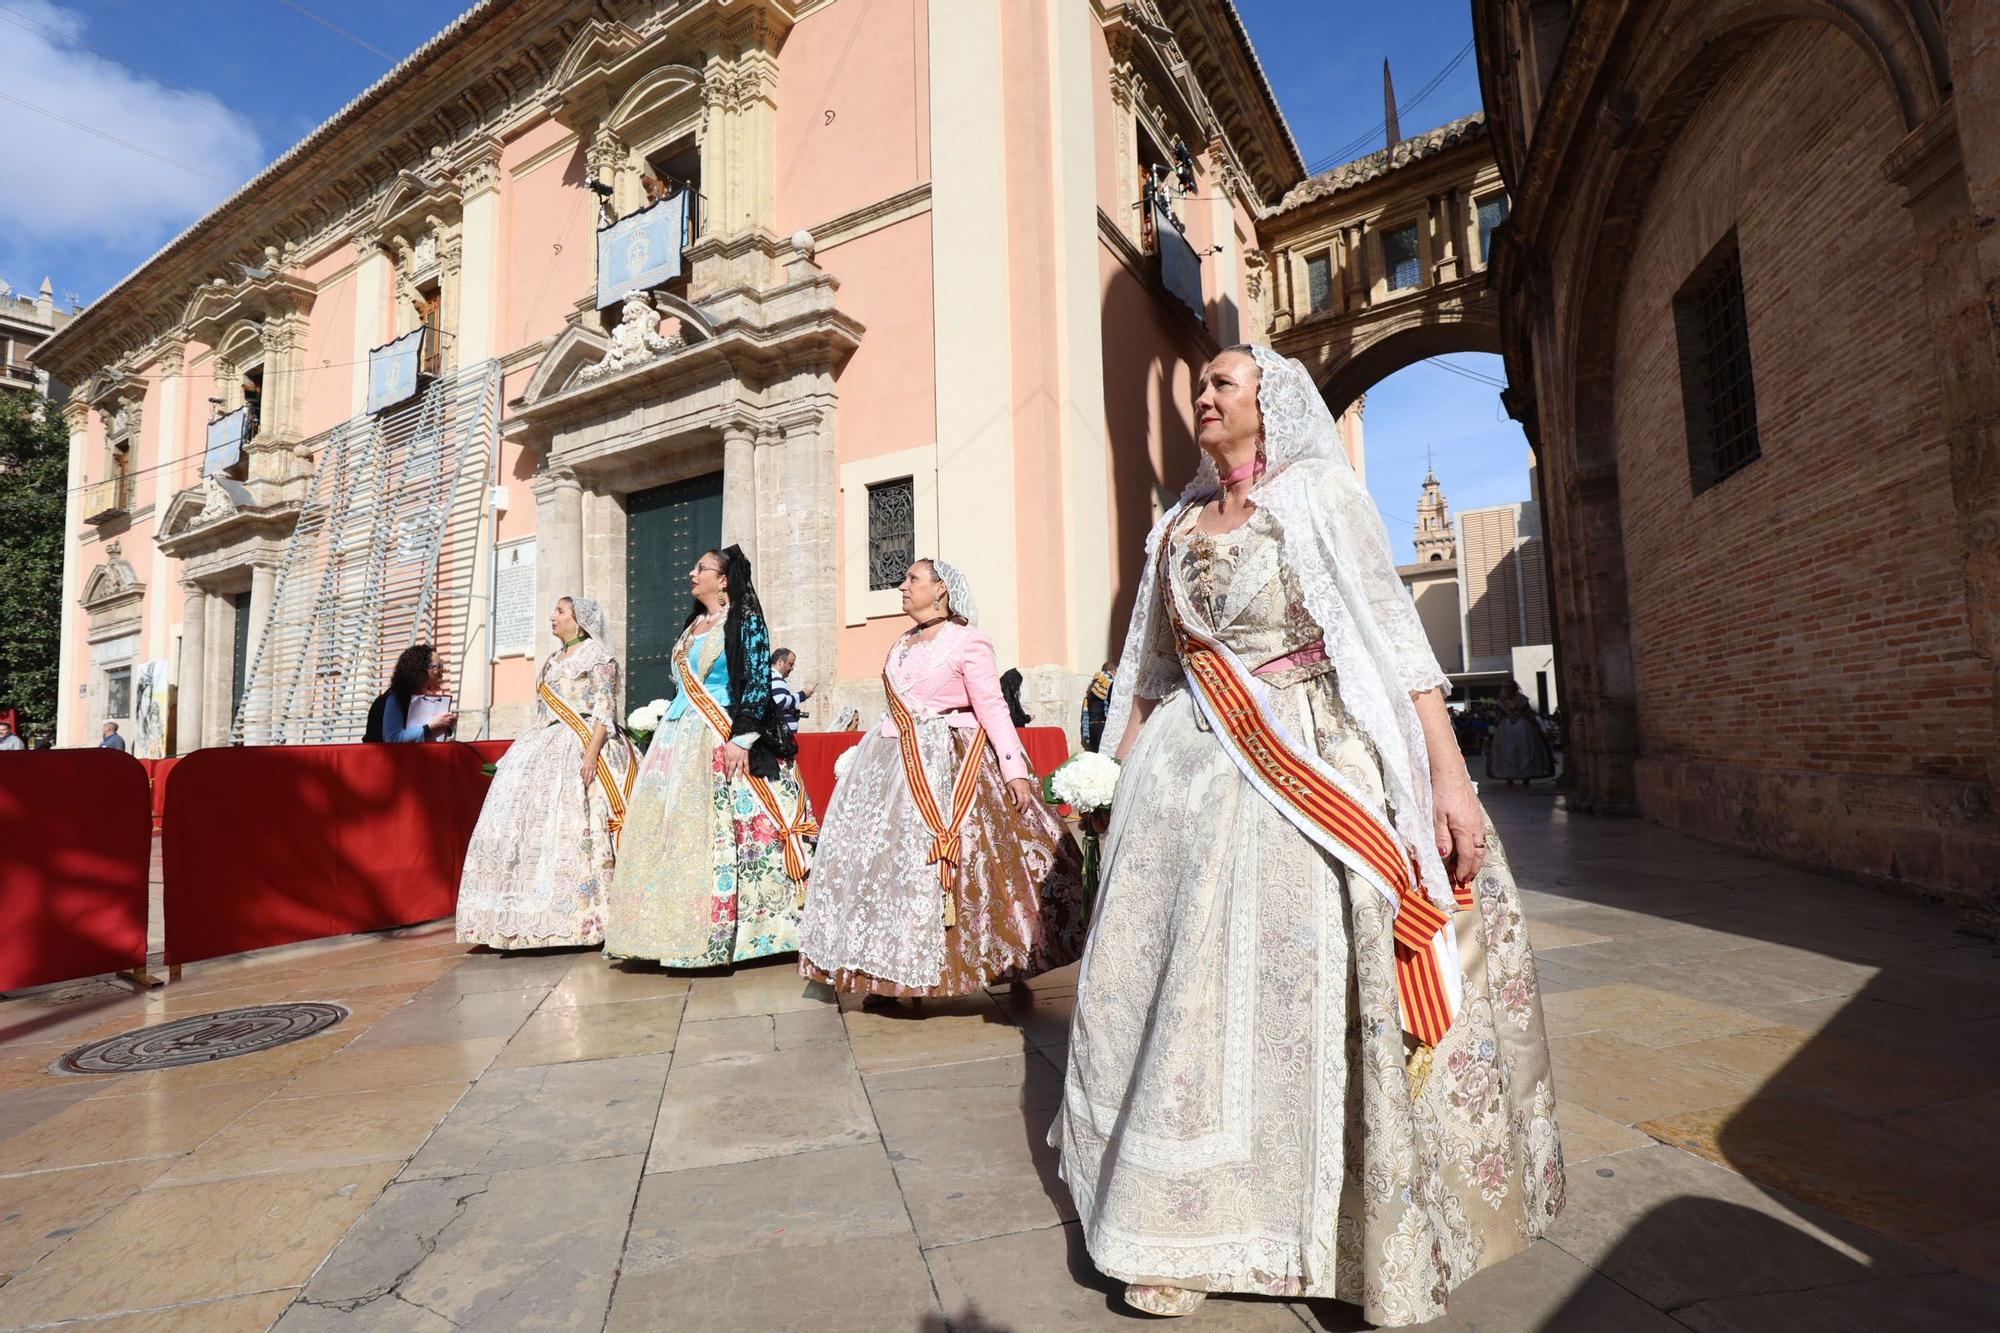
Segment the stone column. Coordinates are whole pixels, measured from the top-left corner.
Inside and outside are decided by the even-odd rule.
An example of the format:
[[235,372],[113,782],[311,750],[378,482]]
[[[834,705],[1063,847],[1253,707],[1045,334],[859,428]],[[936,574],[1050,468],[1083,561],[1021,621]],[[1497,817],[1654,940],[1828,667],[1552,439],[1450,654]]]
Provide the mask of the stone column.
[[756,472],[756,438],[754,429],[748,422],[734,421],[723,427],[723,507],[720,538],[725,546],[733,543],[741,546],[754,565],[757,557],[756,522],[759,511]]
[[87,710],[78,687],[88,680],[89,665],[88,652],[77,653],[82,612],[79,599],[89,557],[85,546],[74,537],[82,525],[87,453],[91,449],[88,405],[79,392],[61,410],[69,435],[64,526],[65,543],[59,621],[57,722],[55,736],[57,745],[77,744],[88,739],[79,726],[79,708]]
[[546,614],[558,597],[582,595],[583,552],[582,487],[572,468],[555,462],[534,478],[532,485],[537,504],[536,535],[538,614]]
[[499,343],[497,326],[501,215],[498,191],[500,174],[498,141],[485,144],[459,171],[463,196],[460,232],[460,273],[456,328],[457,367],[462,369],[492,356]]
[[380,234],[365,233],[356,236],[357,265],[354,280],[355,319],[351,352],[351,414],[358,415],[365,411],[368,388],[368,358],[370,350],[386,341],[385,317],[388,312],[392,272],[391,259],[382,247]]
[[177,677],[176,752],[185,754],[203,745],[202,731],[206,682],[205,652],[208,597],[199,585],[190,581],[184,584],[182,631]]
[[[268,663],[259,663],[263,642],[269,626],[275,586],[275,570],[268,564],[259,562],[251,565],[251,597],[249,609],[249,642],[246,659],[246,681],[244,739],[246,744],[265,744],[270,742],[276,719],[274,715],[278,704],[269,682]],[[254,693],[250,690],[253,682],[259,683]]]
[[233,598],[227,595],[211,594],[204,599],[204,672],[197,685],[201,692],[202,728],[192,741],[196,748],[227,743],[232,707],[229,695],[230,678],[233,674],[234,634]]

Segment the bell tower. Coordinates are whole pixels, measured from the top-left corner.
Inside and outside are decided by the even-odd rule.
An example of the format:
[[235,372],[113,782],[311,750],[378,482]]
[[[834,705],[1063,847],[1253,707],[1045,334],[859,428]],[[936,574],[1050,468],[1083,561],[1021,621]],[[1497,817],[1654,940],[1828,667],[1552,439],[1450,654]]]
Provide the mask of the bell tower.
[[1414,542],[1418,563],[1455,562],[1456,553],[1453,527],[1446,499],[1434,471],[1428,468],[1418,506]]

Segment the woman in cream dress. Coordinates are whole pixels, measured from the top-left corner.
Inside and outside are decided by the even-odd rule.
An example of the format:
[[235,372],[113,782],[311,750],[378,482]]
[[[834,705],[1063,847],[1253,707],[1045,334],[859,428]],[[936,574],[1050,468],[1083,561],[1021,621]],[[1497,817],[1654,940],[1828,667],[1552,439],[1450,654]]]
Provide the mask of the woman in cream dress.
[[[1444,683],[1390,560],[1380,520],[1341,452],[1328,409],[1302,368],[1259,347],[1222,352],[1202,376],[1196,426],[1207,461],[1187,497],[1155,526],[1104,743],[1125,761],[1104,849],[1104,884],[1081,968],[1063,1105],[1051,1133],[1095,1264],[1128,1284],[1127,1301],[1150,1314],[1188,1314],[1212,1291],[1350,1300],[1376,1324],[1403,1325],[1438,1317],[1450,1288],[1541,1235],[1561,1207],[1564,1181],[1534,968],[1514,882],[1464,771],[1437,687]],[[1270,773],[1304,774],[1340,808],[1313,822],[1293,782]]]
[[603,938],[606,897],[616,863],[618,831],[634,762],[629,746],[616,727],[619,667],[605,640],[603,611],[590,599],[563,597],[554,606],[549,625],[561,646],[542,663],[532,723],[500,759],[466,854],[457,901],[457,940],[504,949],[600,944]]

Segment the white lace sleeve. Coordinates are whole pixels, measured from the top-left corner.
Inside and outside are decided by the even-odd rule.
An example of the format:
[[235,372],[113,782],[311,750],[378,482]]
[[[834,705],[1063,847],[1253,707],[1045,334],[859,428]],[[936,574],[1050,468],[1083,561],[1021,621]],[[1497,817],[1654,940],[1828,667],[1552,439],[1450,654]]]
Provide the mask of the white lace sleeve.
[[1335,507],[1350,550],[1360,566],[1357,572],[1376,624],[1394,654],[1404,690],[1416,695],[1435,688],[1451,689],[1449,679],[1440,668],[1410,594],[1397,573],[1380,513],[1365,491],[1350,487],[1328,486],[1324,498]]

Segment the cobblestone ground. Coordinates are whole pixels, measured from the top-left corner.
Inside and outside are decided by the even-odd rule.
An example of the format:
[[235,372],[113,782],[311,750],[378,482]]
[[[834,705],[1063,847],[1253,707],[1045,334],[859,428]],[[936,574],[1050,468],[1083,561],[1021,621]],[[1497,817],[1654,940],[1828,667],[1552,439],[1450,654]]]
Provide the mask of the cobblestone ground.
[[[100,1333],[175,1330],[673,1329],[1027,1333],[1136,1323],[1087,1261],[1043,1136],[1059,1092],[1074,972],[906,1018],[840,1009],[778,964],[709,977],[609,969],[597,954],[470,955],[438,925],[189,968],[182,981],[137,997],[94,983],[0,1003],[0,1327],[81,1324]],[[1742,857],[1638,822],[1570,818],[1547,792],[1493,790],[1488,797],[1521,875],[1547,997],[1569,1167],[1569,1207],[1550,1239],[1461,1289],[1440,1329],[1580,1332],[2000,1329],[2000,961],[1988,945],[1954,934],[1946,912]],[[167,1072],[81,1077],[49,1071],[77,1043],[163,1019],[286,999],[338,1000],[353,1016],[326,1034],[265,1052]],[[1351,1307],[1213,1299],[1190,1325],[1207,1330],[1357,1329]]]

